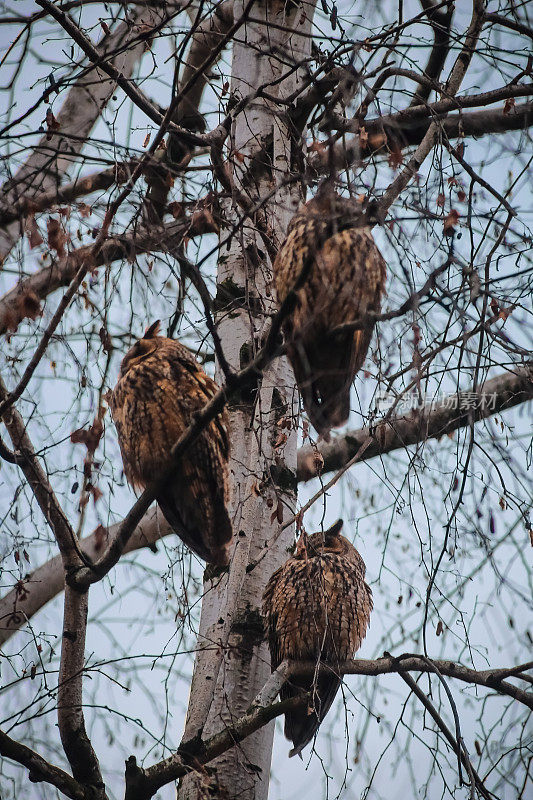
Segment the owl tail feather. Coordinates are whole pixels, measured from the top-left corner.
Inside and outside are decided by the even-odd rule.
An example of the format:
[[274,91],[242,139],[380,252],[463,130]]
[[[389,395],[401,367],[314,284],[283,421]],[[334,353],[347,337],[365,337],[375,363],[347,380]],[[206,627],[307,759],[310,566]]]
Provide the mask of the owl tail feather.
[[172,496],[168,494],[156,498],[164,517],[184,543],[197,555],[208,563],[220,566],[227,566],[229,562],[229,550],[232,538],[232,527],[230,518],[222,498],[216,498],[215,507],[216,541],[212,541],[213,537],[206,538],[206,524],[196,526],[185,508],[179,509],[177,503],[173,502]]
[[297,342],[290,347],[290,357],[305,409],[314,428],[327,439],[331,428],[345,424],[350,412],[350,395],[351,383],[357,370],[360,369],[366,355],[371,336],[365,331],[357,331],[355,335],[351,333],[330,335],[325,334],[322,338]]
[[293,747],[289,753],[289,757],[296,755],[301,756],[301,751],[315,736],[321,723],[330,709],[341,683],[341,678],[331,674],[319,676],[315,683],[308,677],[294,678],[289,685],[284,686],[280,693],[281,700],[299,695],[302,691],[313,692],[308,706],[286,713],[284,732],[287,739],[293,742]]

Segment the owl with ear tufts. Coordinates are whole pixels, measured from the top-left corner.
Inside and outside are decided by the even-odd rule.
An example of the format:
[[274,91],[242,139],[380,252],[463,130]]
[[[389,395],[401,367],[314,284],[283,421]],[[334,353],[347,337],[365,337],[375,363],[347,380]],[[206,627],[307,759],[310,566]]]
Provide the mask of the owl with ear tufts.
[[[135,343],[123,359],[117,384],[109,397],[109,405],[117,430],[126,477],[134,488],[143,489],[152,481],[163,475],[172,466],[171,449],[193,420],[194,415],[202,409],[218,390],[217,384],[206,375],[189,350],[177,341],[158,335],[159,321],[147,328],[142,338]],[[223,411],[211,421],[174,466],[167,482],[156,498],[165,518],[187,546],[205,561],[222,566],[227,565],[232,537],[232,527],[227,508],[229,493],[228,461],[229,457],[229,423],[227,412]]]
[[288,354],[308,417],[316,430],[327,438],[330,429],[343,424],[349,416],[351,383],[363,364],[371,341],[374,326],[372,322],[357,330],[334,331],[338,327],[354,321],[368,312],[380,312],[385,286],[386,264],[373,239],[368,218],[357,201],[339,196],[327,182],[319,190],[314,198],[301,206],[289,224],[286,237],[276,256],[273,267],[278,303],[282,304],[292,290],[296,292],[296,304],[284,321],[283,328]]
[[372,608],[372,593],[365,581],[365,564],[359,553],[347,539],[340,534],[343,524],[339,519],[329,530],[299,540],[295,553],[270,577],[263,596],[263,614],[265,618],[273,672],[284,660],[321,662],[330,666],[330,670],[313,675],[293,675],[280,691],[280,699],[284,700],[310,691],[309,703],[285,714],[285,736],[294,743],[289,755],[300,755],[303,748],[311,741],[331,706],[341,683],[341,678],[335,670],[339,665],[353,658],[366,634]]

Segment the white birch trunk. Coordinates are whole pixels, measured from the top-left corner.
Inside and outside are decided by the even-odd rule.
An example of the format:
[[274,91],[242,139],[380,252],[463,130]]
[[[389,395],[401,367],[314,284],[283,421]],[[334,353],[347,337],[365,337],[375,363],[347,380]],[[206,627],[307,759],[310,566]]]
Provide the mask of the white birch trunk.
[[[273,545],[268,544],[280,528],[274,512],[281,501],[285,519],[294,511],[296,496],[296,398],[292,373],[286,359],[279,359],[264,374],[255,404],[246,399],[230,408],[232,429],[232,514],[236,543],[229,574],[205,584],[199,639],[199,647],[192,684],[184,739],[188,740],[200,732],[205,739],[244,713],[270,674],[270,658],[262,632],[260,612],[262,593],[271,574],[287,557],[287,549],[293,541],[293,529],[286,529]],[[241,154],[236,161],[234,181],[254,201],[280,187],[266,205],[268,224],[278,242],[283,238],[286,226],[300,200],[298,182],[289,187],[279,186],[290,175],[290,142],[283,124],[274,114],[284,107],[271,108],[265,100],[257,100],[238,116],[231,138],[231,151]],[[247,24],[237,35],[233,48],[232,91],[237,100],[281,75],[280,52],[286,63],[307,56],[311,40],[298,34],[310,32],[314,4],[292,7],[286,17],[283,2],[258,3],[253,5],[253,17],[264,22]],[[245,291],[247,307],[234,309],[221,318],[219,330],[228,361],[236,369],[243,365],[243,355],[258,348],[275,306],[271,270],[260,238],[249,222],[234,240],[226,261],[220,260],[217,284],[227,281]],[[199,800],[201,786],[210,779],[218,785],[215,796],[251,800],[267,799],[274,728],[273,722],[213,762],[216,777],[192,775],[182,781],[178,791],[179,800]],[[273,137],[273,172],[251,190],[239,185],[239,174],[246,171],[249,157],[262,148],[268,136]],[[287,97],[295,88],[299,74],[293,74],[279,85],[266,88],[269,93]],[[246,247],[255,244],[259,250],[260,260],[246,256]],[[268,26],[269,20],[294,29],[292,34]],[[243,213],[236,205],[230,210],[232,222]],[[242,12],[244,2],[234,3],[235,20]],[[281,418],[290,419],[293,427],[283,428],[277,424]],[[288,434],[286,443],[275,447],[280,434]],[[271,466],[280,477],[276,486],[271,477]],[[259,562],[252,571],[246,572],[247,565]]]

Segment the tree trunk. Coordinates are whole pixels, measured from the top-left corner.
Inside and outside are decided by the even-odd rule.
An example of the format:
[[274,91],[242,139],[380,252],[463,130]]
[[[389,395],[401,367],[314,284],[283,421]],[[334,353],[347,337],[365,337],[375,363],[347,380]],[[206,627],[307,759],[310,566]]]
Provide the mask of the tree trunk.
[[[269,542],[279,530],[279,519],[293,514],[296,497],[296,410],[293,376],[286,359],[279,359],[265,373],[256,392],[253,388],[231,405],[232,445],[232,514],[236,544],[229,573],[205,581],[199,640],[184,739],[188,740],[199,733],[206,739],[243,714],[270,674],[270,658],[263,634],[260,611],[263,589],[272,572],[285,560],[294,535],[290,527],[269,547]],[[298,185],[280,186],[291,173],[291,148],[287,129],[275,113],[281,109],[260,98],[238,117],[230,141],[235,188],[246,193],[253,204],[278,189],[265,205],[267,230],[279,242],[300,199]],[[226,356],[234,369],[241,367],[260,346],[274,305],[271,269],[260,237],[248,219],[238,237],[233,239],[227,259],[222,248],[218,272],[219,297],[240,297],[220,314],[219,330]],[[233,47],[232,93],[236,100],[275,80],[281,74],[280,53],[286,65],[309,54],[310,39],[303,36],[311,27],[313,4],[285,9],[285,3],[254,4],[252,14],[263,22],[246,23]],[[179,800],[197,800],[206,781],[213,784],[214,796],[252,800],[267,800],[274,727],[272,722],[212,763],[217,775],[210,778],[192,774],[181,782],[178,792]],[[251,159],[272,138],[272,166],[266,178],[246,189],[240,180]],[[266,87],[270,95],[288,96],[302,76],[296,72],[279,84]],[[232,223],[243,213],[236,203],[227,210]],[[244,2],[234,3],[235,20],[243,13]],[[292,29],[292,33],[268,25],[269,21]],[[247,573],[248,565],[258,565]]]

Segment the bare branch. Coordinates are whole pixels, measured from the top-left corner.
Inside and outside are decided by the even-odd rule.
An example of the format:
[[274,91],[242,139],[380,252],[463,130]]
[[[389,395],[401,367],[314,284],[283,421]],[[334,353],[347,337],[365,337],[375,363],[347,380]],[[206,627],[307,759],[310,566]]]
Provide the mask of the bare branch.
[[111,236],[103,243],[101,249],[95,252],[94,245],[88,245],[77,249],[61,258],[54,260],[52,264],[21,280],[16,286],[0,299],[0,334],[16,329],[19,323],[29,316],[34,316],[39,307],[39,301],[44,299],[57,289],[68,285],[76,274],[82,263],[92,270],[116,260],[134,260],[136,255],[151,252],[160,252],[176,246],[182,241],[184,236],[191,238],[212,230],[203,217],[183,217],[166,224],[163,229],[142,229],[134,234]]
[[421,0],[421,4],[427,13],[427,17],[431,21],[434,33],[434,43],[424,71],[424,77],[429,80],[421,81],[411,102],[411,106],[426,102],[431,92],[431,88],[435,86],[439,78],[449,51],[450,41],[450,32],[454,9],[454,5],[451,1],[445,9],[434,7],[432,0]]
[[429,713],[439,728],[443,733],[457,755],[459,763],[459,779],[461,784],[463,782],[461,777],[460,768],[461,763],[465,766],[471,779],[471,791],[475,786],[483,797],[487,800],[491,800],[491,794],[486,790],[480,777],[474,769],[472,765],[465,746],[460,737],[460,730],[457,734],[457,739],[453,734],[429,698],[422,690],[411,676],[405,673],[400,673],[402,678]]
[[82,685],[85,661],[85,647],[88,605],[88,592],[81,593],[66,585],[65,590],[63,628],[57,704],[58,724],[62,744],[75,778],[84,786],[94,789],[96,798],[105,800],[106,796],[98,760],[86,731],[83,710],[83,690]]
[[[418,171],[420,167],[435,145],[439,134],[439,124],[434,121],[430,125],[418,147],[406,165],[386,190],[379,200],[377,214],[380,221],[384,221],[391,206],[406,187],[411,179]],[[444,93],[449,97],[454,97],[460,87],[474,53],[483,22],[484,4],[483,0],[473,0],[473,9],[471,22],[466,33],[464,45],[455,62],[445,86]]]
[[[19,584],[0,600],[0,647],[41,608],[54,597],[64,590],[64,571],[60,554],[38,567]],[[158,540],[173,533],[171,528],[158,509],[152,508],[141,520],[123,550],[123,555],[145,547],[154,549]],[[93,562],[100,556],[105,545],[117,535],[121,522],[106,529],[99,527],[90,535],[80,541],[80,548],[87,559]]]
[[[26,425],[19,412],[14,407],[8,407],[4,414],[3,420],[15,448],[22,457],[17,462],[34,494],[45,518],[53,531],[61,553],[65,567],[71,567],[78,566],[82,563],[75,548],[75,535],[65,514],[59,503],[44,471],[36,455],[26,429]],[[0,375],[0,402],[5,401],[9,395]]]
[[127,162],[117,163],[108,169],[77,179],[62,187],[56,187],[49,191],[40,193],[34,197],[23,197],[15,205],[8,207],[0,206],[0,225],[4,226],[29,214],[47,210],[56,205],[67,204],[96,191],[101,191],[109,188],[114,185],[119,185],[127,181],[137,163],[137,159]]
[[84,787],[67,773],[61,769],[51,764],[24,744],[14,740],[5,733],[0,730],[0,755],[10,759],[27,768],[29,772],[29,780],[34,783],[41,782],[46,782],[54,786],[72,800],[87,800],[87,794]]
[[[137,25],[149,30],[155,28],[162,18],[161,13],[140,3],[132,12],[130,19],[120,24],[115,32],[103,38],[102,42],[95,48],[95,59],[98,66],[85,72],[72,87],[57,117],[60,128],[53,135],[52,141],[57,145],[53,156],[49,156],[50,146],[49,134],[43,137],[24,165],[3,188],[3,208],[8,210],[23,198],[27,201],[54,190],[61,178],[71,167],[114,90],[116,85],[114,80],[101,80],[100,68],[106,58],[119,49],[121,54],[109,63],[120,62],[121,72],[125,79],[130,77],[138,61],[145,51],[147,39],[138,35]],[[0,230],[0,263],[4,260],[23,231],[14,223],[4,230]],[[76,132],[76,138],[68,142],[68,148],[62,147],[62,136]]]
[[[348,432],[342,436],[327,443],[323,443],[317,448],[307,446],[299,450],[297,476],[299,481],[307,481],[321,474],[336,471],[344,466],[367,440],[371,442],[362,460],[365,460],[434,438],[439,438],[468,425],[472,409],[466,409],[461,392],[445,398],[439,403],[401,417],[393,418],[372,428],[368,427]],[[518,366],[515,371],[502,374],[487,381],[479,388],[474,412],[476,422],[533,399],[533,365]]]
[[[133,756],[127,762],[126,779],[127,787],[126,800],[149,800],[159,788],[184,775],[189,771],[209,762],[242,740],[279,715],[309,701],[306,693],[281,702],[270,704],[285,680],[296,674],[317,674],[316,662],[283,662],[272,675],[245,715],[205,741],[197,739],[182,743],[175,754],[147,769],[139,769]],[[476,684],[503,694],[508,694],[533,710],[533,696],[498,678],[498,671],[477,671],[449,661],[429,659],[414,655],[403,655],[397,658],[387,655],[382,658],[371,660],[356,659],[333,669],[334,673],[341,675],[354,674],[372,676],[396,673],[405,676],[409,671],[439,673],[468,683]],[[333,670],[330,665],[320,664],[317,669],[327,672]],[[525,672],[533,666],[531,662],[518,668]]]

